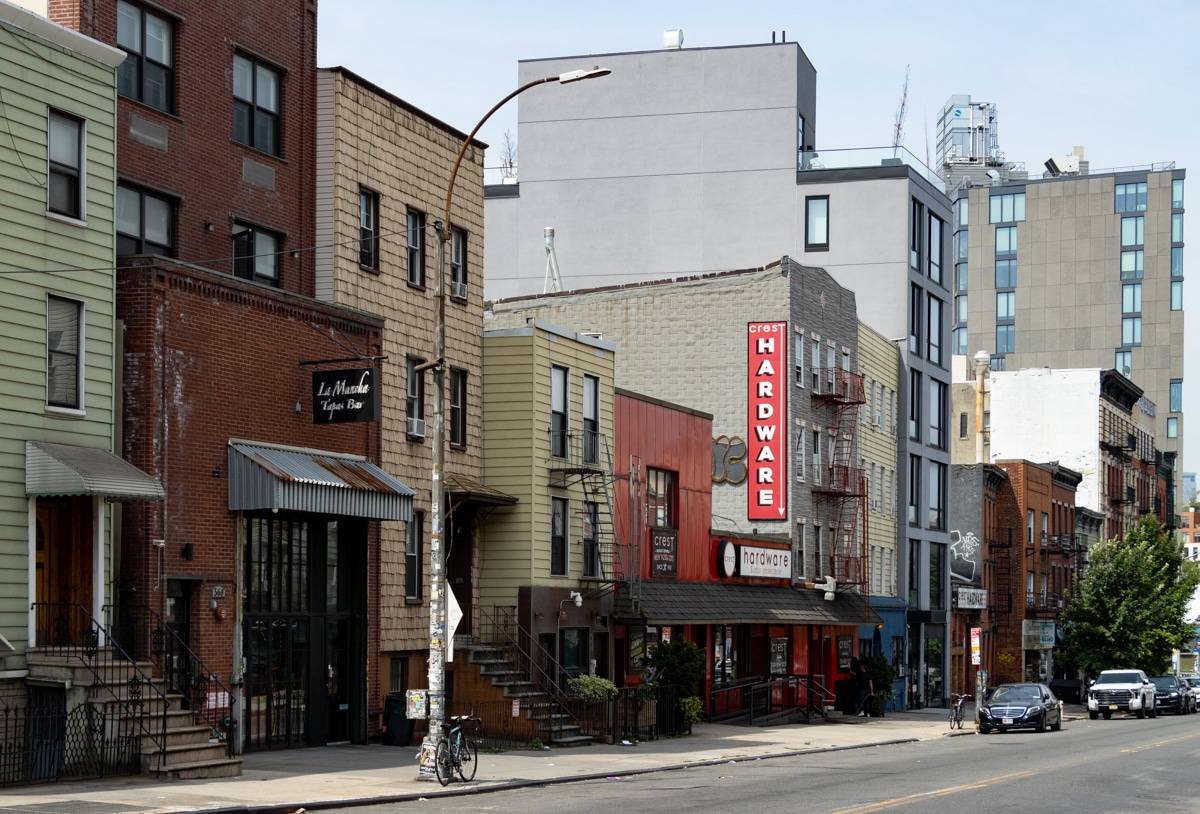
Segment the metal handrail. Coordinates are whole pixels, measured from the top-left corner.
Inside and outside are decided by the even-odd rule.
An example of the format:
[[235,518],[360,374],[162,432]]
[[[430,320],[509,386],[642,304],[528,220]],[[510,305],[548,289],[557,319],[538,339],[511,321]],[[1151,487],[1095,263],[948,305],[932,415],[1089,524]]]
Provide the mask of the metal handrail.
[[[569,709],[567,703],[568,697],[558,684],[558,677],[566,673],[555,657],[538,644],[527,630],[521,626],[516,617],[515,609],[506,606],[505,623],[501,623],[480,605],[477,609],[487,626],[480,626],[480,639],[482,643],[500,645],[511,653],[515,653],[517,665],[530,680],[537,690],[549,695],[561,714],[556,716],[554,709],[550,709],[549,722],[552,739],[555,735],[561,736],[563,731],[562,716],[570,717],[573,725],[578,723],[573,712]],[[554,672],[552,677],[534,657],[534,647]],[[487,629],[503,637],[500,641],[494,634],[491,641],[485,641]],[[531,643],[529,653],[520,643],[521,638]],[[516,636],[509,630],[510,626],[515,628]],[[497,606],[493,609],[499,614],[501,608]]]
[[[78,659],[92,673],[98,687],[103,688],[137,725],[142,734],[149,738],[159,753],[161,762],[165,762],[167,719],[171,704],[169,697],[139,666],[106,626],[97,621],[83,606],[76,603],[51,603],[35,602],[31,606],[38,629],[54,632],[53,643],[36,646],[42,653]],[[118,666],[114,653],[120,657],[120,667],[134,671],[125,684],[126,696],[122,697],[115,692],[111,683],[111,674]],[[148,687],[161,703],[161,715],[153,726],[148,725],[149,711],[143,695],[143,687]],[[73,620],[68,615],[73,612],[80,618]],[[101,670],[109,673],[108,678],[101,674]]]
[[[190,648],[154,609],[147,605],[124,604],[117,608],[122,614],[124,624],[117,629],[132,636],[134,653],[147,653],[166,681],[170,690],[184,697],[187,709],[212,731],[214,737],[225,743],[228,758],[234,757],[234,733],[238,720],[234,712],[235,696],[219,678]],[[183,674],[187,679],[186,686],[181,686],[178,680],[182,671],[167,662],[171,655],[183,656],[187,662]],[[136,615],[140,611],[147,617],[147,624],[139,625]],[[142,641],[138,631],[144,631],[147,640]],[[113,606],[105,606],[111,616]],[[214,691],[210,690],[210,683],[219,688]]]

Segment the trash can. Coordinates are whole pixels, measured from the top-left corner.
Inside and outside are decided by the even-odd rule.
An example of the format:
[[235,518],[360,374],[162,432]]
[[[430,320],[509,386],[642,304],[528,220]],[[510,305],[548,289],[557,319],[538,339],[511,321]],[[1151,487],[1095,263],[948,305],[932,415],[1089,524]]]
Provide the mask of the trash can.
[[404,692],[392,692],[386,697],[383,715],[383,724],[386,730],[381,737],[383,745],[408,746],[412,743],[415,722],[406,716],[406,701]]

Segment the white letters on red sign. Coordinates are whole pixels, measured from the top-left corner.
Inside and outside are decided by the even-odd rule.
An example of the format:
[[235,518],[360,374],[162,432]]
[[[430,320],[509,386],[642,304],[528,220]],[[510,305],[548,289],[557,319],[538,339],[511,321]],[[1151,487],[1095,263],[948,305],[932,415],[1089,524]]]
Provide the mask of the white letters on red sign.
[[787,515],[786,462],[786,383],[784,379],[786,369],[788,337],[786,322],[748,323],[748,459],[754,463],[748,483],[748,520],[785,520]]

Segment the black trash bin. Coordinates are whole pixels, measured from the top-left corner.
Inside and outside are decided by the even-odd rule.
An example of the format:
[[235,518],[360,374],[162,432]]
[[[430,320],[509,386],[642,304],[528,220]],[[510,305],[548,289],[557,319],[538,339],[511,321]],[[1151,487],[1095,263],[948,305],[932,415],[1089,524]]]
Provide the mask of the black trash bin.
[[382,741],[383,745],[406,746],[411,744],[413,736],[415,721],[406,717],[406,703],[405,694],[401,692],[393,692],[388,694],[384,704],[383,723],[386,731],[382,734]]

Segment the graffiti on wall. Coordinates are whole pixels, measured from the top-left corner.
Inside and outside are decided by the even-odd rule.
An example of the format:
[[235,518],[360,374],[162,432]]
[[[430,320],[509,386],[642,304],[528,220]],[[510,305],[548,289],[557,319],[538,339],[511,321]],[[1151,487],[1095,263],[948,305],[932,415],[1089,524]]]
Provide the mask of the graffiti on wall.
[[950,534],[951,568],[951,579],[955,582],[977,585],[981,585],[982,557],[982,547],[979,539],[974,532],[953,530]]

